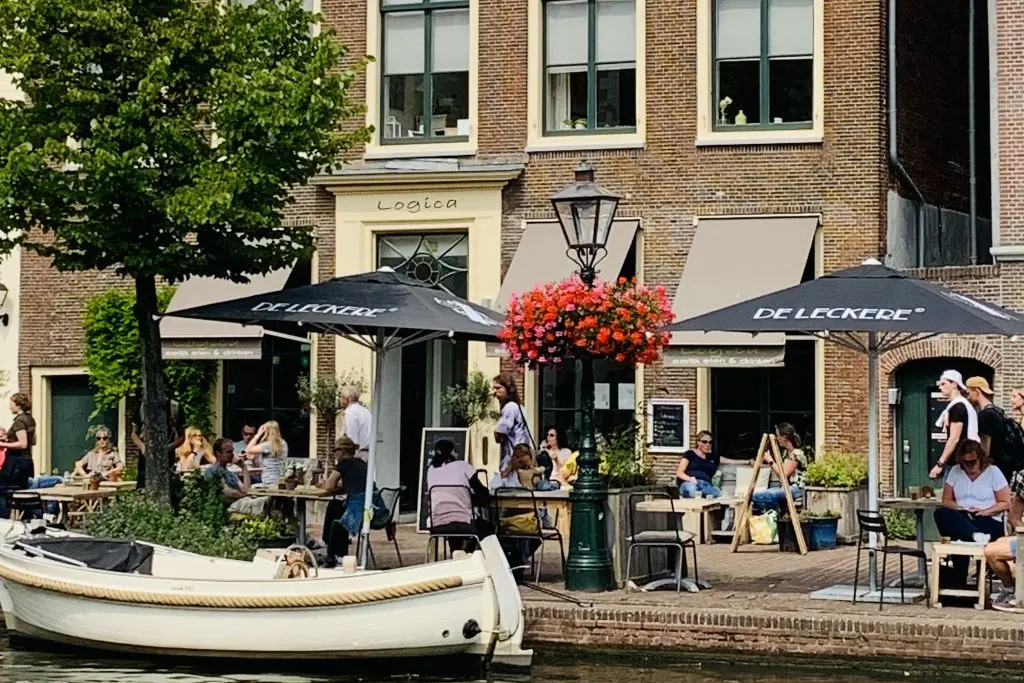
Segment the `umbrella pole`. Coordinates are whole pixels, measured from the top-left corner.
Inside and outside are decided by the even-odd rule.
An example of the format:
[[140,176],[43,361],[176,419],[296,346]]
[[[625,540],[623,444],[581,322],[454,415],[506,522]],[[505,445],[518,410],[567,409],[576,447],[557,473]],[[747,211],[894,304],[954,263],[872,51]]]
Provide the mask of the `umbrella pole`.
[[376,478],[376,461],[381,400],[380,392],[382,383],[383,364],[386,352],[384,345],[383,333],[378,332],[374,348],[375,352],[374,365],[374,379],[371,400],[371,440],[368,456],[363,521],[359,542],[359,569],[366,569],[369,545],[370,526],[373,508],[373,495]]
[[[877,332],[868,332],[868,416],[868,509],[874,511],[878,511],[879,469],[879,399],[878,395],[879,377],[879,354]],[[873,593],[877,588],[877,558],[876,554],[877,536],[873,531],[869,536],[869,591]]]

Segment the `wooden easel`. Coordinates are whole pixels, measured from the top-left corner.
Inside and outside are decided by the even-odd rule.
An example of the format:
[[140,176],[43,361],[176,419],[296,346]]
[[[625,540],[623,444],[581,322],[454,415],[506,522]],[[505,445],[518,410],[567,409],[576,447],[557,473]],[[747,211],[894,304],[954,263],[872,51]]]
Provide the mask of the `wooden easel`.
[[776,436],[772,434],[763,434],[753,468],[754,472],[744,496],[740,512],[736,520],[731,548],[732,552],[736,552],[743,539],[748,537],[748,525],[751,514],[751,503],[761,466],[766,455],[771,455],[771,466],[784,490],[788,511],[795,532],[800,554],[804,556],[808,552],[799,518],[791,492],[791,488],[782,467],[782,459]]

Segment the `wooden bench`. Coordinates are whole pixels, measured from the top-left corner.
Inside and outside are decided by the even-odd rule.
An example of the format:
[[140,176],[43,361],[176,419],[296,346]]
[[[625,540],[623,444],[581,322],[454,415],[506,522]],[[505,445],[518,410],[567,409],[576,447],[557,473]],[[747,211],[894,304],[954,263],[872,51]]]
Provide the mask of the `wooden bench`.
[[[984,552],[986,546],[978,544],[943,543],[932,543],[932,561],[930,579],[930,591],[933,608],[941,608],[942,604],[940,599],[942,595],[962,597],[978,597],[975,609],[984,610],[986,606],[987,594],[987,563]],[[979,562],[978,581],[978,586],[976,590],[946,588],[940,588],[940,567],[942,559],[956,556],[967,557],[974,561]]]

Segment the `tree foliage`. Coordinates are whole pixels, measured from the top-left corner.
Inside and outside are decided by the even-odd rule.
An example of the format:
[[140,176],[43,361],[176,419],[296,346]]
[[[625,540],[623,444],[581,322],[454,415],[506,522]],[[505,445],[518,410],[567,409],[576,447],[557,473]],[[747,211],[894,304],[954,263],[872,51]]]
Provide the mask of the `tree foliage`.
[[[0,254],[18,245],[50,258],[59,271],[112,270],[133,281],[141,354],[147,450],[169,443],[168,407],[155,314],[158,310],[157,280],[174,284],[196,274],[239,281],[290,265],[313,251],[314,231],[284,226],[284,210],[293,199],[289,189],[331,168],[350,146],[368,137],[367,129],[343,124],[362,110],[347,94],[363,63],[343,60],[346,52],[329,29],[312,36],[309,27],[320,18],[303,11],[301,0],[258,0],[251,6],[202,0],[4,0],[0,5],[0,68],[12,74],[25,99],[0,103]],[[164,501],[169,497],[170,466],[154,467],[148,481]]]
[[[107,409],[116,408],[122,398],[138,396],[141,390],[141,346],[138,328],[134,316],[135,294],[129,290],[111,290],[91,298],[86,305],[82,321],[84,337],[84,359],[95,394],[96,415]],[[163,366],[171,396],[176,399],[183,410],[186,422],[207,432],[212,428],[213,410],[211,391],[216,378],[216,365],[209,361],[170,361]],[[165,287],[158,291],[159,311],[164,312],[174,292],[173,287]]]

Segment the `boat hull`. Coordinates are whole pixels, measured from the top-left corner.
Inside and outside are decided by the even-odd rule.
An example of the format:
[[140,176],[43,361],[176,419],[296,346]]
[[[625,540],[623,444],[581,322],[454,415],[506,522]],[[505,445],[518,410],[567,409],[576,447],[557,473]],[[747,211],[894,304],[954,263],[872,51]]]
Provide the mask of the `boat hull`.
[[[250,574],[235,581],[209,578],[183,579],[99,571],[28,556],[8,548],[0,548],[0,574],[4,580],[0,600],[8,630],[20,636],[90,649],[155,655],[278,660],[319,658],[346,659],[413,659],[444,656],[462,656],[515,667],[529,666],[533,653],[522,650],[522,605],[513,583],[514,597],[497,595],[496,582],[507,592],[511,576],[496,541],[488,550],[455,560],[381,572],[335,573],[304,580],[263,580],[252,578],[267,568],[248,569],[248,563],[224,563],[160,548],[169,565],[195,562],[194,575],[204,576],[217,567]],[[504,570],[497,580],[490,573]]]

